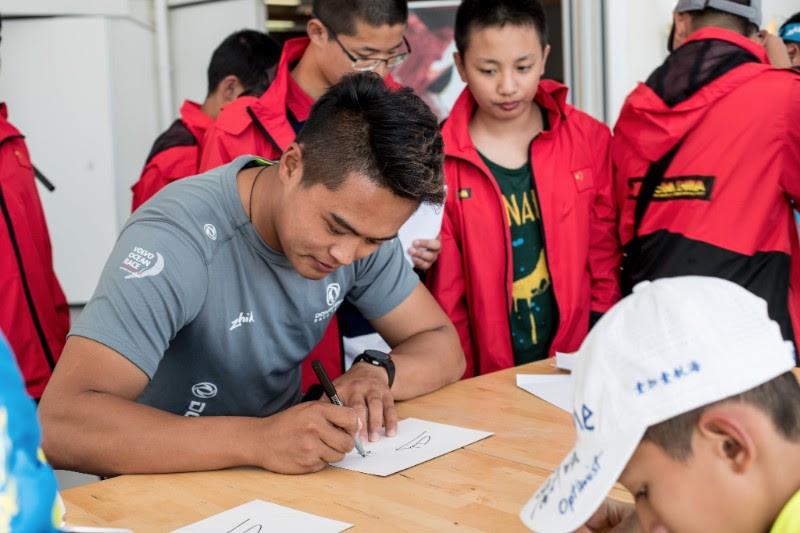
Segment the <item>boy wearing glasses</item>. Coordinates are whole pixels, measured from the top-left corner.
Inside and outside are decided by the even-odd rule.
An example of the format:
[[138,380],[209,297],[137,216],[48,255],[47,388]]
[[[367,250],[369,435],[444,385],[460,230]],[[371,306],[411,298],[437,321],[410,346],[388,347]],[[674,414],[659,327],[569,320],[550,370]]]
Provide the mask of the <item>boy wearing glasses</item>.
[[[202,172],[229,162],[241,154],[253,154],[272,159],[278,158],[295,137],[308,117],[312,104],[345,75],[357,71],[373,71],[386,79],[391,67],[399,65],[410,52],[408,44],[404,37],[408,11],[405,0],[315,0],[313,4],[313,15],[307,26],[308,37],[291,39],[285,43],[275,78],[269,88],[261,97],[242,97],[224,108],[214,126],[209,130],[202,156],[200,168]],[[396,83],[389,77],[386,84],[396,88]]]

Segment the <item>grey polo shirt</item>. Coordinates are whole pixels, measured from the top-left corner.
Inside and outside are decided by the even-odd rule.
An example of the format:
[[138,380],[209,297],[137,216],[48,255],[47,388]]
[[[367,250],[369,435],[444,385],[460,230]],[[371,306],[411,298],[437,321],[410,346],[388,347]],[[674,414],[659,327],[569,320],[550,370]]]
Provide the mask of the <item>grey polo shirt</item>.
[[137,401],[173,413],[193,416],[212,415],[267,416],[295,404],[300,398],[300,363],[320,340],[332,316],[346,297],[369,319],[381,317],[403,302],[420,282],[405,260],[398,239],[383,244],[376,252],[319,280],[304,279],[293,269],[286,256],[270,248],[255,231],[242,206],[235,179],[242,167],[255,162],[255,157],[245,156],[212,171],[171,184],[135,212],[125,225],[104,268],[97,289],[69,334],[94,339],[118,352],[142,370],[151,379]]

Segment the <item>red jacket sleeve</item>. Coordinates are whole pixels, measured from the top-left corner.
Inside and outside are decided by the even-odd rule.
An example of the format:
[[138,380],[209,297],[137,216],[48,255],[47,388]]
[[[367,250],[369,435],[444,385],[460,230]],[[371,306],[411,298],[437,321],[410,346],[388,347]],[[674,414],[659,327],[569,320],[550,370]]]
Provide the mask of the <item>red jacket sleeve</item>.
[[205,138],[200,162],[199,173],[203,173],[209,170],[231,162],[234,158],[229,152],[224,142],[224,137],[228,134],[218,128],[216,123],[208,129]]
[[591,312],[604,313],[621,298],[619,274],[622,253],[617,231],[618,213],[613,183],[611,156],[611,135],[607,128],[603,126],[597,145],[597,157],[594,170],[597,191],[592,211],[590,234],[589,265],[591,280]]
[[453,192],[455,188],[449,187],[440,237],[441,243],[441,251],[437,260],[426,274],[426,284],[431,293],[453,323],[458,333],[466,359],[466,369],[464,377],[474,376],[476,368],[471,326],[466,297],[466,282],[458,233],[453,220],[456,200]]
[[794,202],[796,207],[800,208],[800,76],[794,76],[788,104],[786,126],[787,124],[786,133],[787,159],[782,180],[782,188],[786,193]]

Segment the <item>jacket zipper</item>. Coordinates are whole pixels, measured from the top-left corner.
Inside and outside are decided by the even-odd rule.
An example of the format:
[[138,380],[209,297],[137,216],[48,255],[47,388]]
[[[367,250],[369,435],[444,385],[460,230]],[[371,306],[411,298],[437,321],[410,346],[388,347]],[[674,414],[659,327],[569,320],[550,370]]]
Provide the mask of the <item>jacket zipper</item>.
[[[21,254],[18,243],[11,220],[4,194],[0,187],[0,211],[2,211],[3,218],[8,229],[9,237],[13,247],[16,260],[19,269],[24,291],[31,316],[44,354],[51,371],[55,368],[55,360],[46,339],[42,325],[35,307],[22,260]],[[10,139],[24,137],[20,135],[21,136],[9,137],[0,142],[0,146]]]

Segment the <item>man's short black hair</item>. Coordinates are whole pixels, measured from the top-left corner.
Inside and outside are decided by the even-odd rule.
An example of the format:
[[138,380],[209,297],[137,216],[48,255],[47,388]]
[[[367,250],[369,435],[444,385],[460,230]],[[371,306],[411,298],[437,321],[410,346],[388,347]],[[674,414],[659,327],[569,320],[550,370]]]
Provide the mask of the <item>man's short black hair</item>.
[[356,32],[356,20],[360,20],[370,26],[377,27],[388,25],[406,24],[408,17],[408,8],[406,0],[314,0],[312,6],[313,14],[329,28],[334,34],[353,36]]
[[[743,393],[714,403],[723,403],[738,402],[754,406],[768,416],[779,435],[792,442],[800,442],[800,387],[796,378],[790,371],[776,378]],[[692,456],[692,436],[702,414],[711,405],[706,405],[650,427],[646,431],[643,441],[653,442],[675,460],[685,461]]]
[[532,26],[537,32],[543,47],[548,43],[548,29],[546,15],[540,0],[464,0],[460,5],[457,11],[455,23],[455,40],[458,51],[463,55],[468,47],[471,31],[492,27],[503,27],[507,25],[524,26]]
[[224,78],[230,75],[235,75],[240,81],[247,91],[258,85],[262,84],[267,75],[268,70],[279,61],[281,46],[265,33],[253,30],[242,30],[229,35],[213,52],[207,71],[208,83],[208,94],[213,93]]
[[[706,8],[706,9],[694,11],[686,11],[692,18],[692,27],[695,30],[705,27],[720,27],[731,30],[746,36],[752,35],[754,26],[747,18],[725,12],[712,8]],[[746,6],[751,6],[750,0],[728,0],[728,1]]]
[[315,104],[297,139],[303,150],[303,185],[310,186],[321,183],[334,191],[351,173],[359,173],[380,186],[388,188],[397,196],[419,202],[442,203],[444,198],[443,163],[443,143],[436,118],[424,102],[408,88],[390,91],[379,76],[373,73],[354,73],[346,76],[323,95]]

